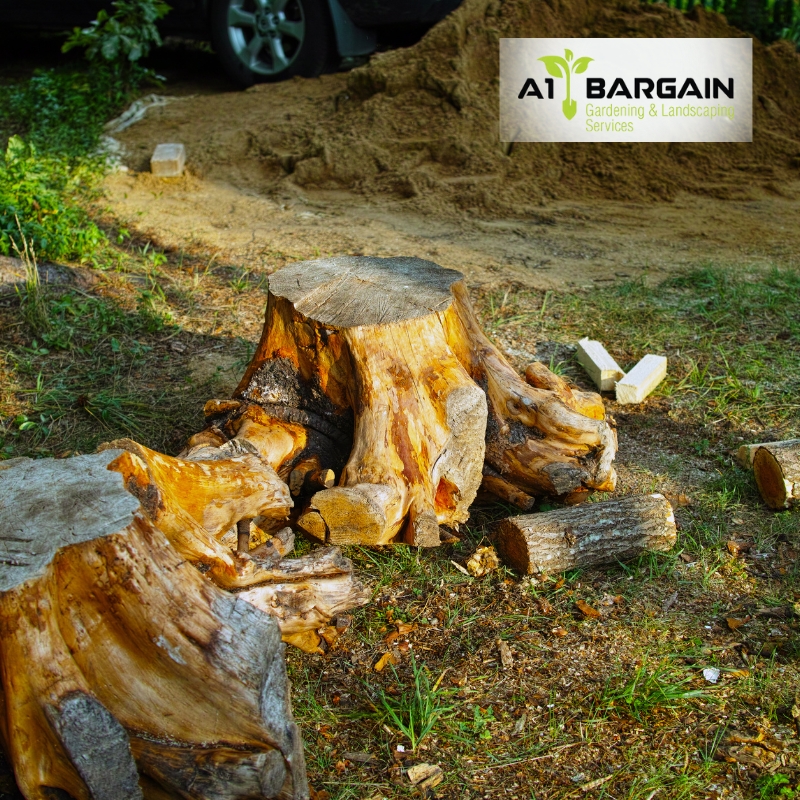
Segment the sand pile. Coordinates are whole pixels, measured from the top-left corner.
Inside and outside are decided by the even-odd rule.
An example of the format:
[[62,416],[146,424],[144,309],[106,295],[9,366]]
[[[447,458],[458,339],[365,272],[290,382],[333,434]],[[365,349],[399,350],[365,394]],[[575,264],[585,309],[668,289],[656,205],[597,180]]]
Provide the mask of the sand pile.
[[186,144],[191,170],[203,177],[278,197],[313,188],[354,192],[386,199],[400,197],[409,208],[436,215],[473,209],[481,216],[511,217],[535,214],[551,200],[671,200],[681,190],[722,199],[755,199],[766,194],[794,196],[800,189],[800,57],[788,42],[765,47],[754,41],[754,142],[750,144],[591,143],[567,144],[500,143],[498,127],[498,40],[502,37],[726,37],[743,35],[718,15],[698,8],[688,16],[660,5],[604,0],[466,0],[459,9],[428,32],[416,46],[375,55],[369,64],[352,72],[257,86],[247,91],[189,97],[152,111],[148,118],[120,134],[133,168],[147,170],[149,155],[164,135]]
[[552,199],[612,198],[629,200],[672,199],[679,190],[708,194],[723,199],[747,199],[760,190],[781,194],[800,177],[800,57],[787,42],[766,47],[754,41],[754,142],[750,144],[676,144],[664,143],[552,144],[519,143],[510,148],[498,140],[498,39],[505,36],[657,37],[723,37],[744,35],[727,24],[722,16],[699,9],[687,16],[666,7],[635,2],[610,4],[605,0],[467,0],[456,12],[436,26],[414,47],[380,54],[346,77],[346,87],[313,123],[285,130],[277,143],[274,129],[257,135],[262,157],[292,174],[289,179],[302,186],[344,189],[414,198],[422,207],[435,213],[447,205],[505,215],[529,211]]

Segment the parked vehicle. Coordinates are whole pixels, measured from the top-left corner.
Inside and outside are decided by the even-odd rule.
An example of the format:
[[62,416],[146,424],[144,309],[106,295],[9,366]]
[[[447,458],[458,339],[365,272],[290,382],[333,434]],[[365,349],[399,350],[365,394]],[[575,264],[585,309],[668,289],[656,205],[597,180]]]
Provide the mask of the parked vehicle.
[[[396,27],[433,24],[458,6],[462,0],[169,0],[172,9],[162,22],[163,33],[191,35],[210,40],[226,73],[245,87],[259,81],[281,80],[297,75],[312,77],[338,65],[344,59],[368,55],[377,45],[378,33]],[[110,7],[110,3],[96,0],[0,0],[0,25],[14,24],[53,30],[87,25],[102,7]]]

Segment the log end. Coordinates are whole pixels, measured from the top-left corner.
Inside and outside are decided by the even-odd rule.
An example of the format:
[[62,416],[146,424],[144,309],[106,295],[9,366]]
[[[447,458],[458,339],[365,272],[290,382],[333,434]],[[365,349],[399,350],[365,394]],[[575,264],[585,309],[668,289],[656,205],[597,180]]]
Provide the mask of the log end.
[[513,518],[508,518],[500,521],[496,528],[496,545],[502,561],[512,569],[521,574],[531,574],[537,571],[531,558],[528,543],[524,534]]
[[793,492],[793,485],[784,475],[781,465],[767,447],[758,447],[753,458],[753,469],[757,486],[766,505],[773,510],[781,510],[789,507]]

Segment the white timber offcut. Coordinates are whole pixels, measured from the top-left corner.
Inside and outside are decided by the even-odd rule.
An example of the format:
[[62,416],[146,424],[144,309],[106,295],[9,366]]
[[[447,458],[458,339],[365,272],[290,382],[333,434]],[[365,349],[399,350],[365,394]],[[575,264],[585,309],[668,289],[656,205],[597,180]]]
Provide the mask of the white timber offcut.
[[618,403],[623,404],[641,403],[666,376],[667,368],[667,357],[646,354],[626,376],[616,384],[616,398]]
[[590,340],[586,337],[578,342],[577,349],[577,358],[597,387],[602,391],[613,391],[615,385],[618,380],[624,377],[624,373],[613,358],[599,341]]
[[179,143],[163,143],[156,146],[150,162],[152,174],[161,177],[178,177],[182,175],[185,166],[186,154],[184,145]]

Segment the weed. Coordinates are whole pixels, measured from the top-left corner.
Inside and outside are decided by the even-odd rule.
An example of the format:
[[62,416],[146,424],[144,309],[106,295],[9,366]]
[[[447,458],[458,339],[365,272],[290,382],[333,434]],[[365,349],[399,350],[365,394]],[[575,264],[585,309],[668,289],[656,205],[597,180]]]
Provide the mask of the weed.
[[22,246],[21,250],[16,241],[12,243],[15,252],[23,263],[25,270],[25,277],[24,288],[19,292],[22,315],[37,335],[49,330],[50,323],[39,274],[34,248],[24,236],[18,217],[15,217]]
[[652,672],[648,668],[644,657],[633,676],[614,688],[612,679],[606,685],[597,703],[597,709],[628,713],[639,721],[656,710],[671,710],[680,706],[684,701],[705,696],[703,690],[693,690],[685,688],[691,681],[691,677],[677,678],[661,663]]
[[[396,695],[390,694],[380,687],[377,692],[376,703],[371,703],[373,710],[371,716],[382,724],[395,728],[407,738],[413,750],[430,734],[441,717],[451,711],[452,707],[442,704],[447,692],[439,688],[438,682],[431,688],[427,670],[424,664],[419,665],[412,653],[411,662],[412,684]],[[395,677],[400,681],[396,671],[392,667]]]
[[792,783],[788,777],[781,773],[762,775],[756,782],[756,788],[758,792],[758,800],[792,800],[800,795],[800,786],[792,787]]

